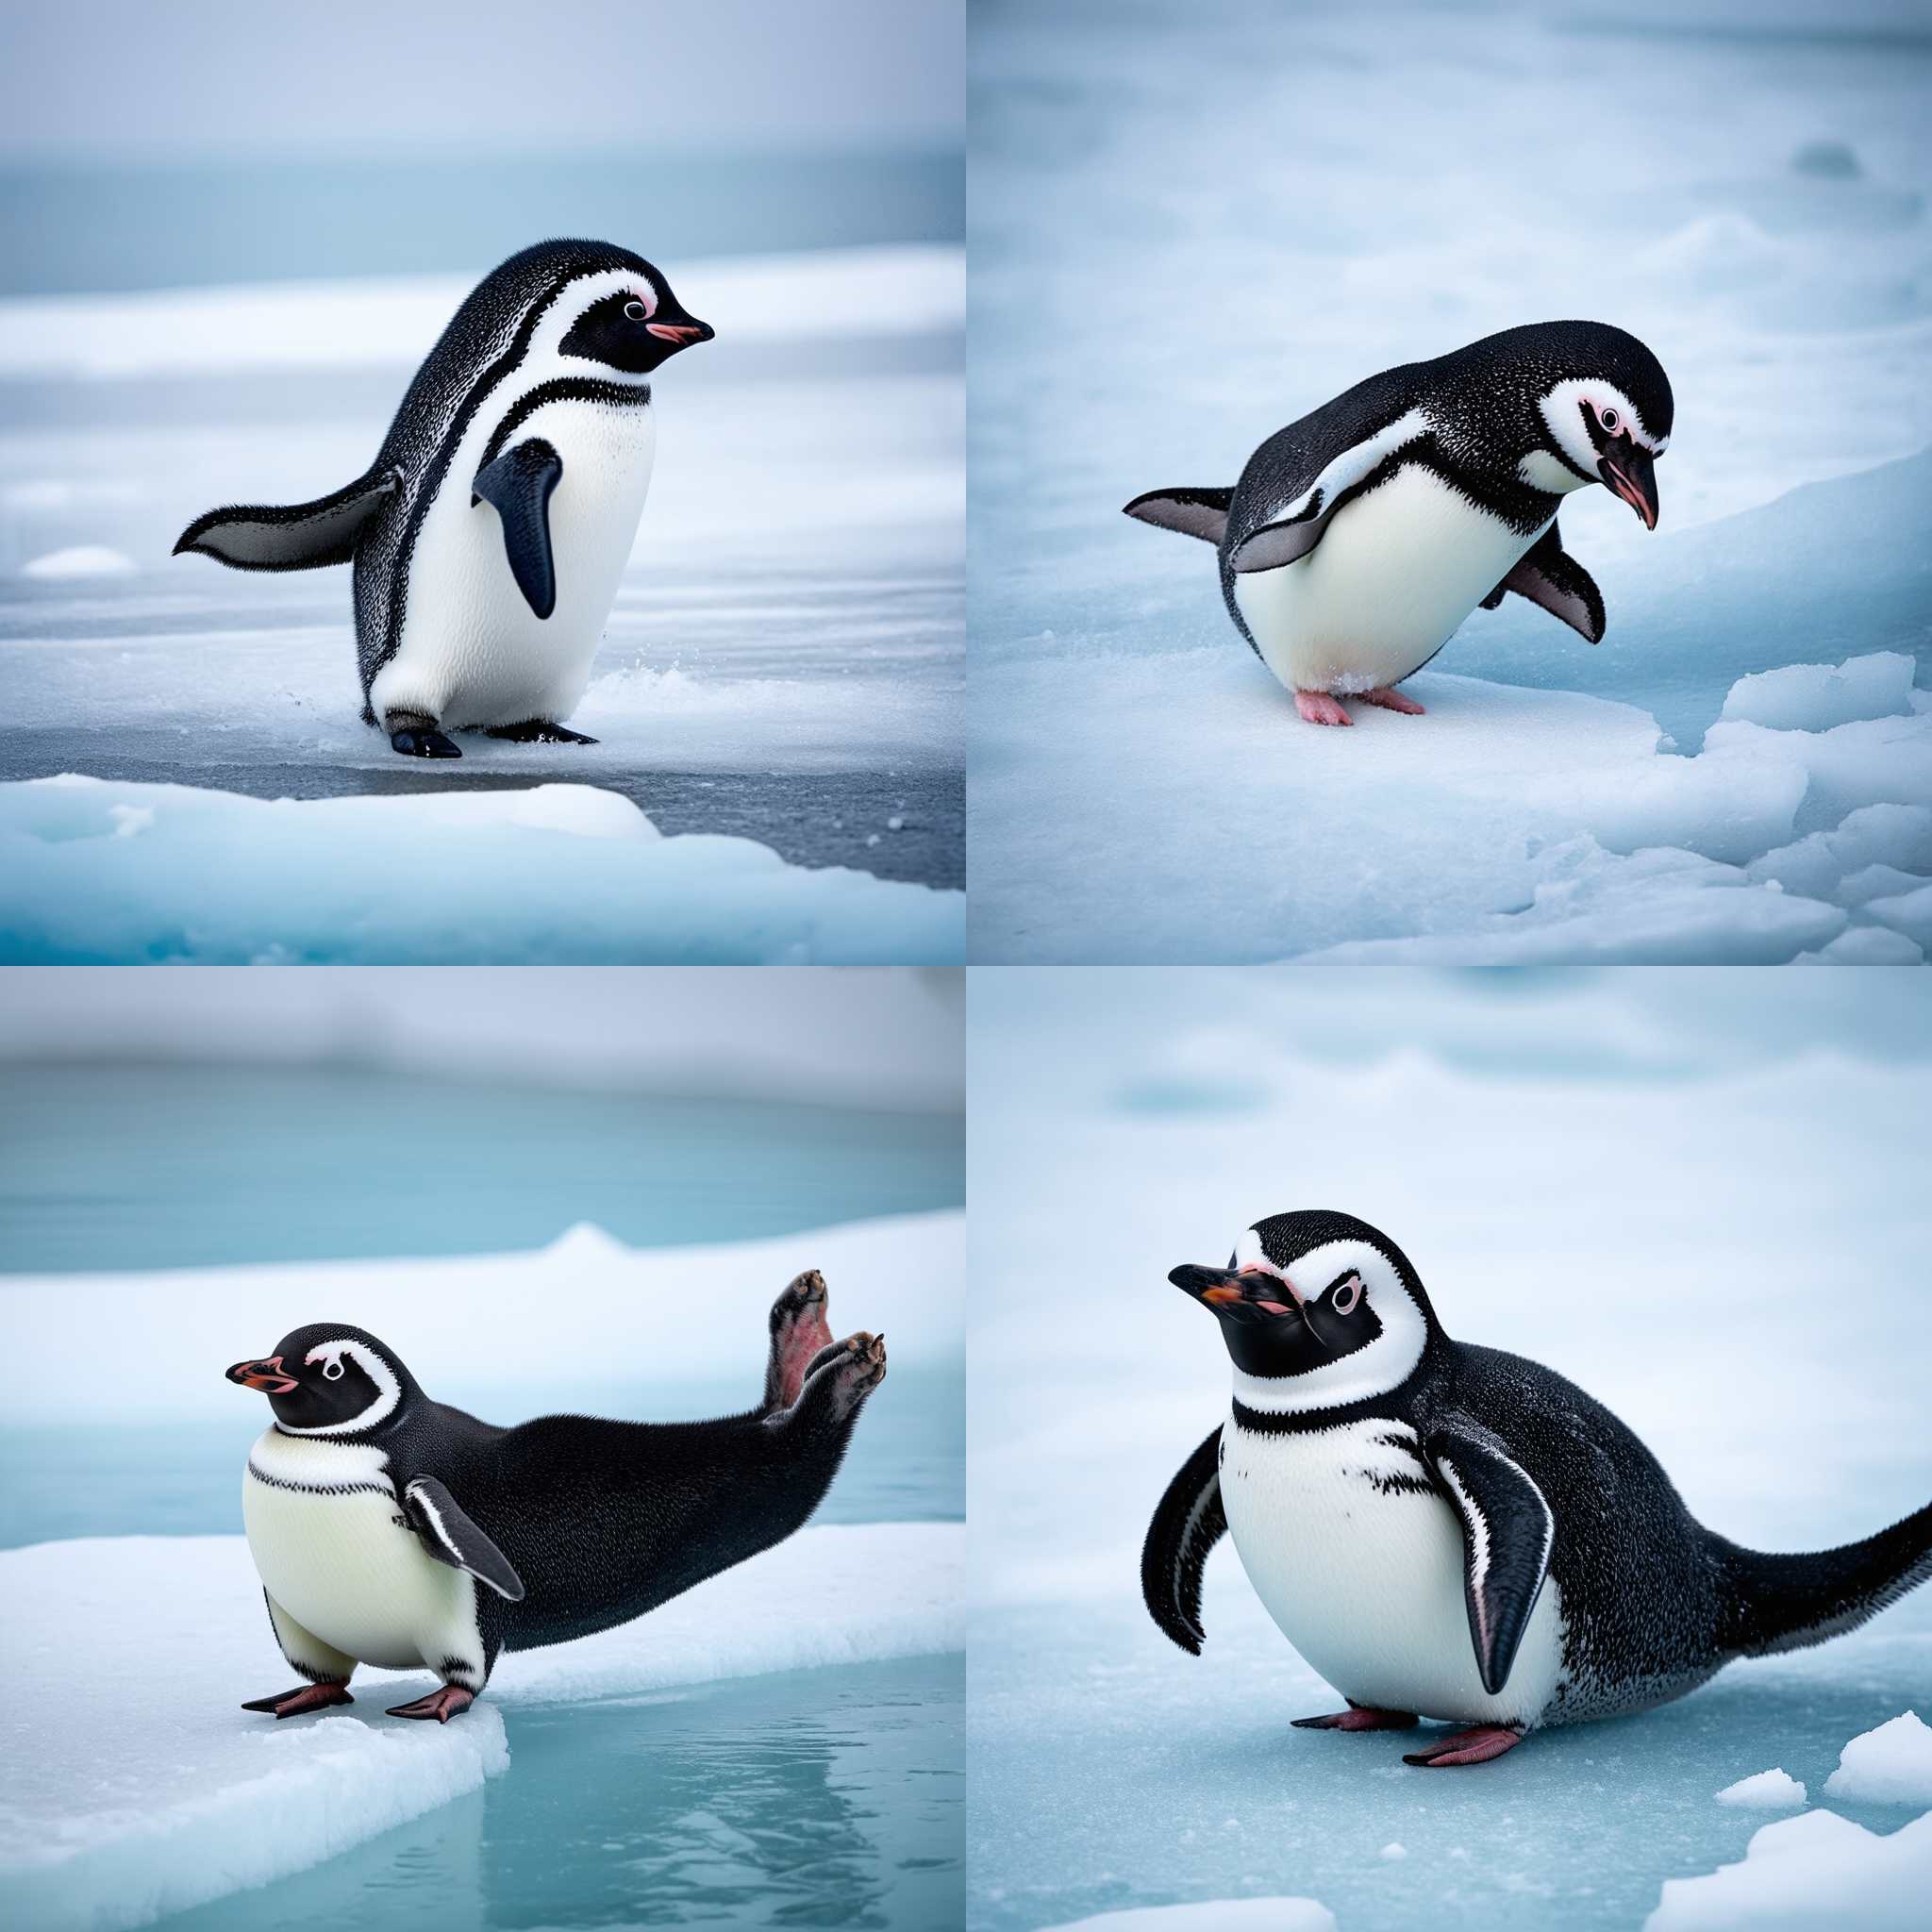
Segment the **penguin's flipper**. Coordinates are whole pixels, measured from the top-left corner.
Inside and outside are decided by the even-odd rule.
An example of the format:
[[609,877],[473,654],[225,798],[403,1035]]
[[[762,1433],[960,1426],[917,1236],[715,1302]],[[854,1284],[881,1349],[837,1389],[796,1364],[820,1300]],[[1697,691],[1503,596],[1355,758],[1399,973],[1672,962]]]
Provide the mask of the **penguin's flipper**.
[[371,471],[338,491],[306,504],[288,506],[230,506],[210,510],[192,522],[176,541],[173,553],[198,552],[238,570],[285,571],[318,568],[352,562],[364,525],[397,493],[405,478],[401,468],[391,466]]
[[1124,507],[1124,513],[1141,521],[1219,544],[1224,532],[1233,493],[1232,489],[1179,488],[1145,492]]
[[[1246,575],[1280,568],[1302,558],[1319,543],[1330,520],[1342,506],[1389,481],[1412,461],[1430,459],[1433,448],[1426,420],[1419,410],[1414,410],[1322,458],[1324,444],[1333,451],[1334,430],[1302,446],[1299,458],[1290,469],[1283,491],[1297,491],[1286,505],[1234,544],[1228,562],[1235,575]],[[1318,474],[1308,475],[1315,461],[1322,461]],[[1307,420],[1311,425],[1324,412]]]
[[1606,627],[1605,605],[1597,585],[1578,562],[1563,550],[1557,523],[1553,522],[1541,539],[1529,549],[1483,605],[1494,608],[1506,591],[1516,592],[1559,617],[1593,645],[1601,640]]
[[1207,1557],[1228,1527],[1219,1485],[1221,1429],[1217,1426],[1191,1455],[1170,1484],[1152,1519],[1143,1548],[1141,1566],[1142,1594],[1155,1622],[1179,1647],[1198,1657],[1206,1638],[1200,1613],[1202,1577]]
[[1470,1629],[1482,1682],[1491,1696],[1502,1691],[1546,1576],[1555,1536],[1554,1515],[1541,1491],[1491,1432],[1468,1419],[1448,1418],[1429,1429],[1421,1445],[1446,1495],[1462,1519],[1465,1545],[1465,1599]]
[[446,1487],[436,1477],[425,1475],[412,1479],[404,1493],[405,1514],[429,1557],[469,1574],[509,1601],[521,1601],[525,1594],[525,1584],[501,1550],[458,1505]]
[[547,512],[549,499],[562,475],[561,459],[553,445],[541,438],[532,438],[508,448],[479,471],[474,481],[472,506],[487,499],[499,513],[507,557],[512,575],[536,617],[548,620],[556,606],[555,569]]

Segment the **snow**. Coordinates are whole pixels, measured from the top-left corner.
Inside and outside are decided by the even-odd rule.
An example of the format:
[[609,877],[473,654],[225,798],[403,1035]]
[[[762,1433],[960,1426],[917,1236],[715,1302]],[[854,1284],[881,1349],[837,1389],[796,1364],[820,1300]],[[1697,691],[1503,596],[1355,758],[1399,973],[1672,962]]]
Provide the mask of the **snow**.
[[1716,1803],[1752,1809],[1791,1810],[1803,1807],[1807,1801],[1805,1783],[1791,1777],[1779,1767],[1739,1780],[1716,1793]]
[[556,964],[949,962],[963,952],[964,895],[832,867],[796,867],[756,840],[706,833],[665,839],[627,797],[584,785],[273,801],[177,785],[137,784],[69,774],[0,786],[0,955],[10,963]]
[[1932,1728],[1909,1709],[1878,1727],[1848,1741],[1824,1788],[1827,1794],[1841,1800],[1932,1806]]
[[[1929,56],[1896,8],[1782,7],[1718,6],[1289,11],[1257,3],[1217,8],[1211,27],[1151,7],[1124,10],[1104,41],[1063,9],[1010,9],[974,35],[973,534],[974,957],[991,961],[1247,959],[1297,956],[1350,941],[1421,939],[1402,958],[1789,960],[1875,920],[1792,919],[1682,858],[1634,864],[1632,841],[1733,865],[1757,856],[1774,773],[1805,782],[1792,837],[1831,829],[1854,803],[1923,797],[1925,742],[1889,735],[1899,657],[1932,665],[1932,152],[1920,136]],[[1598,488],[1565,500],[1562,537],[1604,590],[1609,627],[1597,648],[1518,597],[1471,617],[1414,689],[1429,716],[1364,715],[1345,733],[1306,726],[1225,619],[1208,546],[1130,523],[1118,507],[1159,485],[1229,483],[1262,437],[1370,374],[1519,323],[1568,315],[1619,322],[1658,350],[1678,399],[1656,534]],[[1742,679],[1725,731],[1803,724],[1772,740],[1736,735],[1710,771],[1696,755]],[[1683,758],[1628,740],[1629,711],[1655,722]],[[1543,769],[1574,760],[1604,781],[1550,791]],[[1578,106],[1607,90],[1621,102],[1615,121]],[[1519,771],[1541,794],[1500,809]],[[1558,694],[1579,693],[1629,710],[1575,709]],[[1809,668],[1881,658],[1835,680]],[[1698,835],[1728,819],[1724,849]]]
[[1162,1907],[1147,1907],[1097,1914],[1049,1928],[1045,1932],[1334,1932],[1336,1917],[1316,1901],[1298,1897],[1248,1897],[1236,1899],[1216,1899]]
[[[664,1249],[630,1249],[595,1227],[579,1225],[539,1253],[429,1259],[308,1263],[113,1274],[14,1275],[9,1358],[14,1364],[13,1424],[257,1414],[219,1371],[327,1309],[373,1329],[412,1364],[437,1398],[477,1407],[501,1423],[524,1419],[531,1385],[565,1390],[585,1402],[583,1335],[607,1336],[595,1373],[621,1379],[661,1379],[665,1337],[676,1336],[675,1369],[680,1379],[740,1381],[750,1401],[762,1382],[768,1307],[786,1282],[809,1266],[825,1274],[835,1332],[887,1332],[894,1363],[954,1363],[965,1346],[965,1216],[952,1211],[894,1217],[757,1241]],[[75,1380],[68,1367],[97,1350],[99,1335],[139,1329],[144,1337],[139,1381]],[[568,1307],[569,1321],[530,1324],[529,1308]],[[511,1413],[491,1399],[508,1383]],[[158,1299],[171,1310],[165,1324],[151,1319]],[[504,1355],[505,1335],[517,1337],[513,1360]],[[465,1309],[461,1323],[446,1320],[451,1306]]]
[[[1204,1655],[1188,1657],[1156,1629],[1139,1599],[1141,1541],[1166,1483],[1227,1407],[1228,1362],[1209,1322],[1164,1279],[1174,1264],[1224,1258],[1239,1228],[1269,1210],[1326,1205],[1361,1214],[1403,1244],[1452,1336],[1519,1352],[1575,1380],[1639,1433],[1703,1523],[1756,1549],[1824,1549],[1871,1533],[1932,1499],[1924,1422],[1932,1310],[1924,1295],[1924,1134],[1932,1011],[1915,974],[1869,974],[1851,997],[1824,975],[1739,973],[1361,974],[1309,965],[1275,969],[976,973],[968,1021],[973,1295],[968,1392],[972,1538],[971,1921],[984,1932],[1022,1932],[1096,1911],[1256,1890],[1314,1896],[1344,1925],[1435,1924],[1444,1932],[1630,1927],[1656,1907],[1663,1882],[1737,1860],[1765,1814],[1713,1802],[1713,1793],[1769,1765],[1820,1795],[1846,1740],[1922,1699],[1932,1628],[1932,1586],[1826,1645],[1730,1666],[1694,1695],[1629,1720],[1554,1728],[1466,1777],[1402,1766],[1412,1737],[1298,1731],[1289,1720],[1341,1707],[1270,1621],[1225,1541],[1206,1565]],[[1898,1822],[1832,1797],[1836,1809],[1890,1832]]]
[[22,575],[42,581],[94,577],[132,575],[139,567],[122,552],[101,545],[76,545],[55,551],[34,558],[22,566]]
[[1872,653],[1837,667],[1820,664],[1795,665],[1738,679],[1727,694],[1721,717],[1786,730],[1818,730],[1855,721],[1907,713],[1916,668],[1912,658],[1901,652]]
[[1716,1932],[1716,1928],[1752,1928],[1752,1932],[1778,1932],[1778,1928],[1831,1928],[1856,1925],[1863,1932],[1910,1932],[1924,1925],[1926,1885],[1932,1882],[1932,1812],[1888,1835],[1877,1834],[1827,1809],[1762,1826],[1752,1838],[1744,1859],[1700,1877],[1666,1880],[1658,1907],[1645,1922],[1645,1932]]
[[959,1648],[963,1529],[955,1524],[812,1527],[637,1622],[581,1642],[505,1658],[481,1705],[446,1727],[388,1718],[383,1709],[430,1688],[424,1674],[358,1673],[354,1711],[278,1724],[237,1708],[243,1698],[285,1688],[290,1673],[275,1648],[244,1539],[225,1537],[78,1540],[0,1553],[0,1637],[11,1667],[4,1724],[8,1745],[0,1773],[0,1874],[21,1924],[108,1932],[299,1870],[462,1793],[510,1768],[499,1705],[640,1695],[718,1677]]

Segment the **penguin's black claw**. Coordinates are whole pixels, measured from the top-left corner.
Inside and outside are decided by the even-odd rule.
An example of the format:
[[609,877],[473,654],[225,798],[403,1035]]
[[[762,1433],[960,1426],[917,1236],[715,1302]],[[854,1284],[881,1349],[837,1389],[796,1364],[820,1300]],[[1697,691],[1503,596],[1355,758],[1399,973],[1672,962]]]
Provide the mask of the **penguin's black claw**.
[[246,1702],[241,1707],[246,1710],[271,1713],[278,1720],[336,1706],[354,1704],[354,1700],[345,1684],[338,1683],[305,1684],[290,1691],[262,1699]]
[[537,720],[511,725],[490,728],[486,735],[500,740],[522,743],[561,743],[591,745],[599,741],[593,737],[579,733],[555,722]]
[[445,1724],[453,1717],[468,1709],[475,1700],[475,1693],[458,1685],[446,1684],[437,1690],[405,1705],[389,1708],[387,1714],[408,1719],[431,1720]]
[[391,731],[391,747],[400,755],[434,758],[458,758],[462,756],[460,750],[450,738],[433,727],[422,726],[407,726]]

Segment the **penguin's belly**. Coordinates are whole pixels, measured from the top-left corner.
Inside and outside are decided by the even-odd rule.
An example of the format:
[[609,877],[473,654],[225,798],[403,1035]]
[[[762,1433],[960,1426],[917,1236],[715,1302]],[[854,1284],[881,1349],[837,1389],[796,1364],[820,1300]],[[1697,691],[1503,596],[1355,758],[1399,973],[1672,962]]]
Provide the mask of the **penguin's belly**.
[[[517,425],[511,443],[541,437],[557,449],[563,470],[547,507],[556,582],[556,606],[548,619],[538,619],[510,574],[499,512],[488,502],[470,504],[470,485],[488,442],[489,427],[472,427],[420,529],[408,572],[407,609],[397,650],[371,685],[371,703],[379,719],[393,710],[417,710],[451,729],[563,720],[581,700],[647,496],[656,443],[649,405],[614,406],[572,399],[544,404]],[[479,412],[494,421],[502,410]]]
[[1224,1432],[1220,1488],[1231,1535],[1257,1594],[1280,1628],[1307,1662],[1345,1696],[1367,1706],[1465,1722],[1537,1723],[1551,1704],[1562,1676],[1563,1622],[1557,1582],[1547,1580],[1503,1691],[1492,1697],[1482,1686],[1468,1625],[1463,1585],[1463,1540],[1459,1521],[1446,1500],[1404,1487],[1380,1487],[1391,1478],[1415,1479],[1419,1465],[1397,1442],[1415,1440],[1407,1425],[1374,1419],[1327,1429],[1278,1435],[1248,1431],[1230,1422]]
[[[384,1460],[376,1451],[323,1450],[310,1442],[286,1446],[278,1454],[258,1448],[243,1479],[243,1516],[252,1557],[268,1594],[304,1628],[351,1657],[380,1668],[413,1669],[453,1656],[480,1663],[482,1648],[476,1627],[474,1580],[466,1574],[432,1560],[402,1520],[401,1506],[376,1471]],[[358,1463],[338,1473],[327,1466],[336,1456],[355,1456]],[[264,1461],[279,1473],[270,1480],[261,1472]],[[298,1463],[304,1470],[299,1478],[286,1473]],[[361,1466],[372,1456],[375,1469]]]
[[1303,558],[1280,568],[1234,577],[1236,601],[1266,663],[1289,688],[1348,694],[1394,684],[1426,663],[1541,533],[1515,532],[1424,467],[1412,465],[1335,514],[1316,547]]

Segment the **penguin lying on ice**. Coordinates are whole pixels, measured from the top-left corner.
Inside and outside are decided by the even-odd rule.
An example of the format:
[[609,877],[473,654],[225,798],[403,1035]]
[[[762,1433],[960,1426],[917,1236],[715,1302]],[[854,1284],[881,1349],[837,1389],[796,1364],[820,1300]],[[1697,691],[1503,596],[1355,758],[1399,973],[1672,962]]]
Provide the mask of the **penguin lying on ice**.
[[1862,1541],[1814,1554],[1767,1554],[1741,1548],[1695,1522],[1655,1458],[1615,1416],[1560,1375],[1521,1357],[1448,1339],[1407,1257],[1379,1231],[1349,1215],[1321,1210],[1276,1214],[1243,1231],[1227,1269],[1179,1266],[1169,1278],[1216,1314],[1235,1369],[1232,1415],[1190,1457],[1157,1507],[1142,1554],[1142,1592],[1157,1624],[1186,1651],[1201,1652],[1201,1571],[1217,1540],[1230,1533],[1262,1604],[1305,1659],[1348,1698],[1346,1711],[1295,1721],[1305,1728],[1409,1729],[1424,1715],[1468,1725],[1405,1758],[1415,1765],[1465,1766],[1501,1756],[1537,1727],[1637,1711],[1687,1694],[1732,1659],[1808,1646],[1857,1626],[1932,1574],[1932,1505]]
[[339,1324],[308,1324],[285,1337],[272,1357],[236,1363],[227,1379],[268,1393],[275,1420],[251,1450],[242,1485],[245,1527],[278,1644],[305,1684],[242,1707],[283,1718],[353,1701],[346,1685],[357,1665],[434,1671],[443,1687],[389,1714],[447,1723],[481,1693],[499,1653],[558,1643],[635,1619],[713,1574],[783,1541],[808,1519],[838,1470],[860,1408],[887,1373],[883,1337],[860,1332],[834,1342],[826,1322],[826,1287],[816,1270],[798,1276],[774,1304],[765,1393],[759,1408],[713,1422],[648,1424],[560,1414],[501,1429],[427,1397],[396,1355],[365,1330]]
[[643,508],[655,451],[650,375],[670,357],[715,333],[682,308],[662,275],[641,256],[602,242],[548,241],[510,257],[468,295],[411,382],[373,466],[351,484],[309,504],[218,508],[192,522],[175,545],[242,570],[288,571],[351,562],[364,723],[386,729],[397,753],[428,758],[460,757],[446,729],[473,727],[513,741],[594,743],[560,724],[579,703]]
[[1595,643],[1605,632],[1604,600],[1591,576],[1561,546],[1557,513],[1569,491],[1602,481],[1654,529],[1659,509],[1653,462],[1668,446],[1674,412],[1671,385],[1656,357],[1637,339],[1608,325],[1570,320],[1507,329],[1436,359],[1388,370],[1360,383],[1263,441],[1233,488],[1151,491],[1125,505],[1125,514],[1216,543],[1225,604],[1237,627],[1313,724],[1350,725],[1341,696],[1416,715],[1424,708],[1393,688],[1430,660],[1477,606],[1493,609],[1508,591],[1540,604]]

